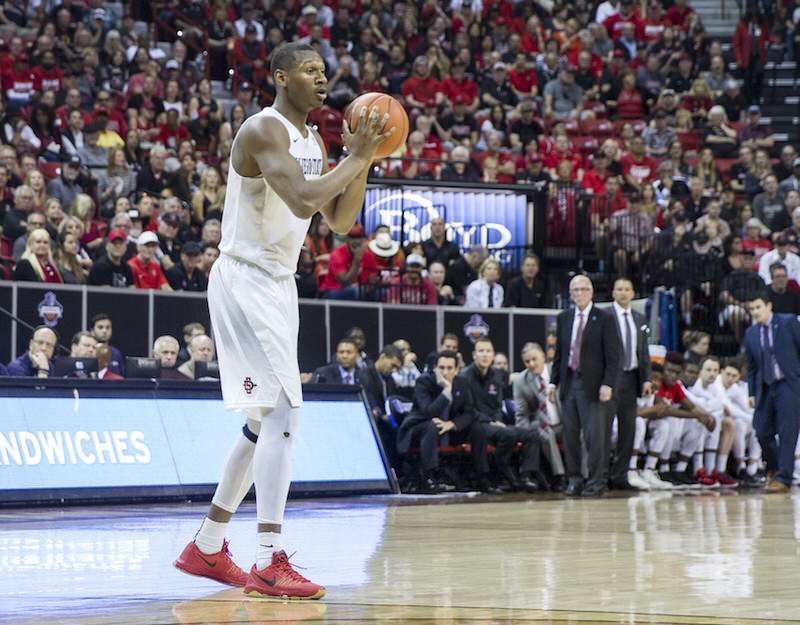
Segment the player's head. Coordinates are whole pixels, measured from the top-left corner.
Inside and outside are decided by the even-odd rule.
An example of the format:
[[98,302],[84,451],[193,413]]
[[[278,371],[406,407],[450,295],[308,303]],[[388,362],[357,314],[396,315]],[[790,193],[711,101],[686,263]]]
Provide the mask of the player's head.
[[700,363],[700,377],[703,384],[707,385],[712,383],[716,378],[720,371],[720,363],[718,358],[712,355],[708,355],[703,358]]
[[721,373],[720,375],[725,388],[728,388],[737,382],[740,378],[741,374],[739,361],[735,358],[727,358],[722,361],[721,368]]
[[296,107],[315,108],[321,106],[325,99],[327,79],[325,72],[325,65],[320,55],[310,45],[298,43],[287,43],[277,48],[273,54],[270,67],[272,75],[279,93],[284,92]]
[[443,334],[440,340],[439,347],[439,351],[447,351],[458,352],[458,343],[459,345],[458,335],[449,332],[444,334]]
[[684,356],[679,352],[675,351],[671,351],[666,353],[663,369],[663,382],[666,387],[673,386],[678,380],[684,368]]

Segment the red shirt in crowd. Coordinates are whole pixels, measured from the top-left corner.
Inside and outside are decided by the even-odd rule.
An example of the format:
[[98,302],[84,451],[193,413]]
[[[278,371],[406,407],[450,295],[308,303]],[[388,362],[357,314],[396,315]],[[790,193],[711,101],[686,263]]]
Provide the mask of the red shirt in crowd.
[[607,169],[602,176],[598,174],[597,170],[593,168],[585,172],[582,181],[584,188],[594,194],[601,195],[605,195],[605,180],[612,174]]
[[663,19],[659,20],[653,20],[648,17],[643,22],[643,37],[646,42],[651,43],[659,40],[662,36],[665,27]]
[[[67,127],[67,122],[70,108],[65,105],[60,107],[55,110],[56,126],[63,129]],[[79,109],[84,122],[84,126],[93,123],[93,118],[91,113],[83,109]]]
[[160,289],[163,284],[167,284],[167,281],[158,262],[150,261],[148,265],[143,264],[138,255],[129,260],[128,264],[131,268],[134,275],[134,282],[137,289]]
[[406,172],[411,167],[414,162],[417,162],[417,176],[428,173],[435,175],[436,169],[440,163],[441,156],[441,152],[427,147],[424,147],[420,156],[415,158],[424,159],[431,159],[427,160],[413,161],[414,157],[411,152],[411,148],[407,147],[402,164],[402,172]]
[[532,87],[538,86],[538,80],[535,71],[529,69],[521,71],[515,68],[508,72],[511,85],[518,91],[524,94],[530,93]]
[[617,101],[617,117],[625,119],[641,119],[645,116],[644,105],[641,94],[636,88],[628,89],[620,89],[620,92]]
[[[328,273],[325,274],[319,286],[319,290],[324,291],[329,290],[335,290],[345,287],[335,277],[337,274],[349,271],[353,263],[353,257],[346,243],[334,249],[330,256],[328,263]],[[369,250],[365,250],[363,255],[359,264],[359,275],[355,283],[363,283],[367,281],[368,275],[375,273],[378,269],[375,257]]]
[[421,277],[421,283],[414,286],[408,285],[407,275],[396,275],[390,282],[389,294],[387,299],[392,303],[396,303],[422,305],[438,305],[438,296],[435,285],[429,278]]
[[666,25],[672,26],[676,26],[685,32],[686,30],[685,23],[688,15],[694,12],[694,9],[687,5],[681,8],[675,4],[669,8],[666,13],[665,20]]
[[706,111],[706,114],[714,105],[714,101],[710,98],[704,99],[687,96],[680,107],[693,113],[702,109]]
[[166,124],[161,124],[157,127],[159,128],[159,133],[156,137],[156,141],[163,144],[168,148],[177,148],[178,145],[182,140],[191,138],[188,130],[185,126],[178,124],[174,129],[170,129]]
[[2,86],[5,91],[12,91],[15,93],[9,97],[13,99],[26,98],[30,100],[35,92],[35,85],[36,79],[32,71],[26,68],[21,74],[15,73],[13,69],[3,75],[2,82]]
[[440,82],[440,90],[447,98],[451,103],[457,94],[464,97],[464,101],[467,106],[473,104],[478,95],[478,85],[473,81],[465,78],[460,81],[457,81],[451,77]]
[[625,23],[632,23],[634,26],[636,39],[644,39],[644,30],[643,25],[639,18],[633,13],[627,18],[623,17],[618,13],[608,17],[603,23],[608,33],[609,38],[615,41],[621,37],[622,33],[622,29]]
[[401,91],[404,97],[411,96],[419,102],[425,102],[430,99],[435,99],[436,93],[442,91],[441,82],[429,75],[425,80],[415,76],[411,76],[403,82]]
[[639,160],[634,159],[633,155],[629,153],[623,156],[620,160],[624,174],[632,176],[636,183],[640,185],[644,182],[655,180],[656,176],[656,165],[654,160],[645,155]]
[[55,66],[49,70],[45,70],[42,66],[35,66],[32,71],[35,78],[35,89],[38,91],[53,90],[56,94],[62,90],[63,70]]
[[757,261],[767,252],[773,249],[773,246],[768,239],[761,239],[754,241],[748,238],[744,238],[742,241],[742,245],[743,249],[753,250]]

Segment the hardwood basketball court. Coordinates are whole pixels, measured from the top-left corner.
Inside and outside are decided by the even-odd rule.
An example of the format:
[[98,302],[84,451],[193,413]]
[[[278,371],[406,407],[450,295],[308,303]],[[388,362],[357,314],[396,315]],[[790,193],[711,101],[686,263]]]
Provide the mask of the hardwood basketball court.
[[[220,623],[451,624],[586,624],[590,623],[748,625],[800,622],[800,491],[788,496],[718,492],[695,495],[646,494],[590,500],[567,500],[553,495],[489,497],[449,496],[420,497],[392,496],[289,501],[284,529],[286,549],[303,574],[328,587],[323,601],[285,602],[245,598],[241,591],[178,572],[171,563],[198,528],[207,504],[177,504],[0,511],[0,623],[35,624],[135,625]],[[255,508],[250,501],[236,514],[228,532],[235,561],[247,570],[255,554]]]

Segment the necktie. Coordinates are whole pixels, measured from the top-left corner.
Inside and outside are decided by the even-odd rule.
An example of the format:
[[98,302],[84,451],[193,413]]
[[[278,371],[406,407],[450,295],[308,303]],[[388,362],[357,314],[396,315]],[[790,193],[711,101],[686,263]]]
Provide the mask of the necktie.
[[584,313],[580,312],[579,326],[576,333],[575,340],[572,346],[572,357],[570,358],[569,367],[575,371],[579,371],[580,367],[580,354],[583,330],[584,328]]
[[345,384],[351,385],[353,382],[352,374],[350,373],[346,373],[345,376]]
[[763,379],[766,384],[773,384],[775,377],[774,354],[769,339],[768,326],[764,323],[761,328],[761,334],[763,371]]
[[488,307],[493,308],[494,306],[493,298],[494,284],[491,284],[489,289],[488,300]]
[[626,371],[632,369],[632,337],[630,325],[629,312],[625,310],[623,317],[624,317],[625,331],[624,360],[624,367]]

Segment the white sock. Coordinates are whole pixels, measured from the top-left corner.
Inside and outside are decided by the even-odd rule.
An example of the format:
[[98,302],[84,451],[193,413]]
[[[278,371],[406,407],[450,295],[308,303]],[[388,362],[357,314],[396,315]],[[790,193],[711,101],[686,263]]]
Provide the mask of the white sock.
[[655,470],[658,459],[655,457],[648,455],[646,459],[645,465],[645,469],[648,470]]
[[688,462],[680,460],[676,463],[675,468],[675,472],[681,473],[685,471],[688,465]]
[[669,472],[670,469],[668,461],[663,461],[659,460],[659,466],[658,470],[660,474],[661,473]]
[[638,455],[631,455],[631,456],[629,464],[629,470],[637,471],[638,467]]
[[225,534],[227,527],[227,523],[223,523],[210,520],[209,518],[205,518],[200,530],[195,537],[194,541],[198,548],[201,552],[208,555],[218,553],[222,548]]
[[747,475],[751,476],[755,475],[757,471],[758,465],[756,462],[751,463],[747,464],[746,471]]
[[268,566],[272,563],[272,559],[273,553],[282,550],[282,539],[280,533],[268,532],[258,532],[257,537],[258,542],[257,557],[257,569],[261,570]]
[[728,458],[728,454],[718,454],[716,462],[716,470],[720,473],[725,473],[727,468]]
[[746,469],[747,468],[745,467],[750,465],[746,465],[744,459],[737,461],[737,472],[741,472],[741,471]]
[[[709,473],[713,471],[715,467],[718,472],[722,473],[724,471],[720,471],[718,466],[714,463],[720,459],[717,456],[716,451],[704,451],[704,465],[706,469]],[[727,462],[727,456],[725,456],[726,460]]]

